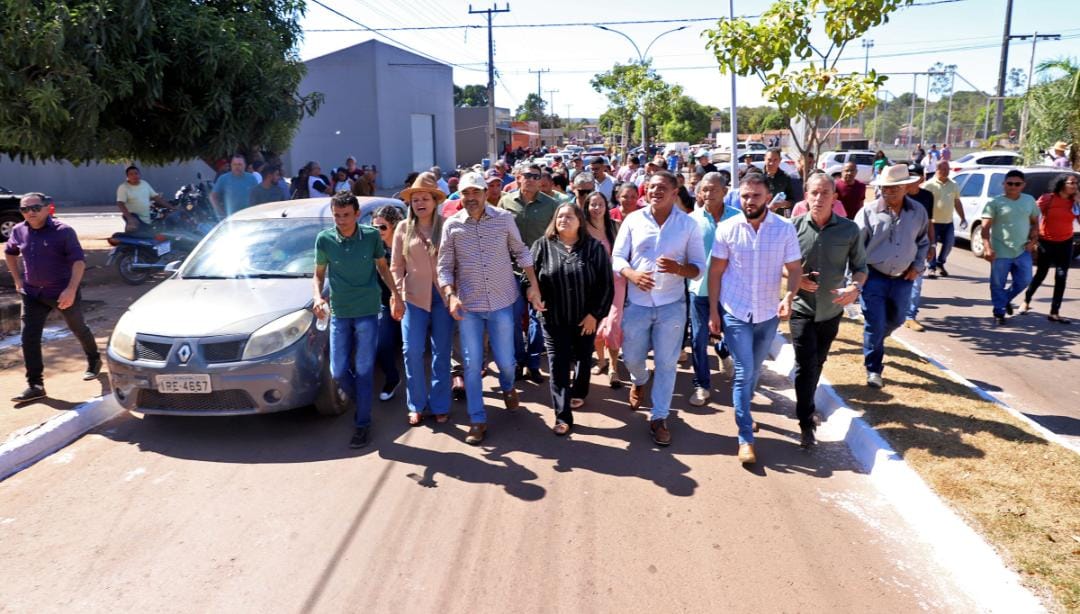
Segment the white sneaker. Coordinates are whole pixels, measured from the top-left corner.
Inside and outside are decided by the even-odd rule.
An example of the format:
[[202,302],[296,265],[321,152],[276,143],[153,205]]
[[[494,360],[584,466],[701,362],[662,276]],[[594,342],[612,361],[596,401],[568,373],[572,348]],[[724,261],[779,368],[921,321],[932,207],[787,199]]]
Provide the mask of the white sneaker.
[[704,406],[710,400],[710,394],[708,390],[698,386],[694,391],[689,400],[689,403],[693,406],[697,407]]
[[867,372],[867,385],[870,387],[879,389],[883,387],[883,379],[880,373]]

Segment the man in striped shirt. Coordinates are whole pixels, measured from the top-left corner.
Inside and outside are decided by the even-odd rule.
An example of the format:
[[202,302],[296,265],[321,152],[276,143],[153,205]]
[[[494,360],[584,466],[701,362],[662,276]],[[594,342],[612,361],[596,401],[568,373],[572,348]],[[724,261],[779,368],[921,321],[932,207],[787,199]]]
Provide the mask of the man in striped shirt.
[[530,281],[526,299],[536,311],[544,311],[529,249],[522,240],[512,214],[487,204],[485,200],[486,185],[479,173],[469,173],[462,178],[459,184],[463,209],[446,220],[443,228],[437,264],[438,283],[450,312],[459,323],[460,338],[465,366],[465,386],[471,426],[465,442],[474,445],[481,443],[486,435],[486,414],[483,402],[482,374],[484,355],[484,332],[488,334],[499,373],[499,382],[507,409],[516,409],[520,403],[514,385],[514,336],[516,329],[513,306],[519,295],[519,287],[513,268],[515,261]]

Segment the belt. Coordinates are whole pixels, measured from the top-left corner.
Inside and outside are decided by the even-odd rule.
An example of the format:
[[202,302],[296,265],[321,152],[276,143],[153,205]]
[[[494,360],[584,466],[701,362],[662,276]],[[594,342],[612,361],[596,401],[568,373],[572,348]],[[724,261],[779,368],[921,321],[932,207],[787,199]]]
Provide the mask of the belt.
[[892,275],[884,272],[871,265],[869,268],[880,275],[884,276],[891,279],[899,279],[903,277],[906,271],[896,275]]

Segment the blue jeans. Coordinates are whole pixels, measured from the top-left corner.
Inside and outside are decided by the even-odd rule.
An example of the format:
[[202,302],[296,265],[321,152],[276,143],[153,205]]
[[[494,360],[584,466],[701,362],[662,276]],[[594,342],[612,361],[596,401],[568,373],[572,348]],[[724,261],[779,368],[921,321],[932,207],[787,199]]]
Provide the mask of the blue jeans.
[[901,278],[891,278],[879,272],[871,267],[860,298],[864,319],[864,364],[868,373],[883,373],[884,341],[894,330],[903,324],[910,304],[913,282]]
[[739,444],[754,444],[753,421],[750,409],[752,399],[760,377],[762,364],[767,356],[778,326],[779,318],[775,317],[763,322],[755,323],[745,322],[724,311],[723,318],[725,339],[734,363],[733,394],[733,404]]
[[[420,413],[426,409],[437,415],[449,413],[451,379],[450,360],[454,321],[437,290],[433,288],[430,312],[410,303],[406,302],[402,326],[404,341],[404,362],[406,377],[406,403],[409,412]],[[429,339],[431,344],[431,383],[429,391],[424,358]]]
[[930,263],[930,268],[933,269],[943,267],[955,243],[955,228],[953,222],[943,224],[939,223],[934,223],[935,242],[941,244],[940,250],[938,250],[936,259]]
[[907,312],[907,319],[916,319],[919,309],[921,298],[921,294],[923,283],[923,274],[919,274],[912,283],[910,302]]
[[642,386],[648,383],[650,375],[646,365],[646,357],[650,348],[653,349],[655,378],[651,392],[651,420],[668,418],[676,376],[679,354],[681,350],[686,319],[686,309],[684,301],[680,300],[658,307],[645,307],[627,301],[622,324],[623,334],[623,358],[634,386]]
[[[1032,280],[1033,275],[1032,266],[1032,260],[1030,252],[1025,251],[1015,258],[1008,258],[996,257],[991,264],[990,289],[994,316],[1002,316],[1006,315],[1006,306],[1017,296],[1024,292]],[[1010,287],[1006,289],[1006,284],[1010,274],[1013,282]]]
[[[528,303],[523,294],[520,294],[513,307],[513,313],[516,325],[514,337],[514,349],[516,366],[527,367],[533,370],[538,370],[540,366],[540,356],[544,348],[543,330],[537,313]],[[523,333],[519,327],[527,311],[529,316],[529,322],[527,330]]]
[[[710,368],[708,361],[708,349],[710,344],[708,296],[702,296],[690,295],[691,306],[690,311],[692,362],[694,372],[693,387],[711,389]],[[726,341],[722,340],[714,345],[714,349],[721,359],[727,355]]]
[[378,320],[377,342],[375,354],[376,363],[384,375],[385,382],[396,384],[400,382],[400,374],[397,367],[398,357],[401,353],[402,341],[401,323],[393,318],[389,307],[384,305],[380,309]]
[[356,407],[355,426],[359,428],[369,426],[371,422],[373,375],[377,342],[378,316],[371,315],[362,317],[346,318],[331,316],[329,331],[331,375],[339,388],[354,401]]
[[512,391],[514,384],[514,334],[520,335],[517,322],[514,317],[514,306],[509,306],[499,310],[487,312],[467,311],[459,322],[459,334],[464,363],[464,374],[468,413],[473,424],[486,424],[486,413],[484,408],[482,374],[484,359],[484,333],[487,332],[492,351],[499,373],[500,389],[504,392]]

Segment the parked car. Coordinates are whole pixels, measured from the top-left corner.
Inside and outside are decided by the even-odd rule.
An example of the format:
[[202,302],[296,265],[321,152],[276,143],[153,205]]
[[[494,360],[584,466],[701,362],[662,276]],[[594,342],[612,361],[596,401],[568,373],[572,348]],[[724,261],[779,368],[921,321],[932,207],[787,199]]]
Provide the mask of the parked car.
[[989,151],[971,152],[950,163],[952,173],[957,173],[967,169],[983,166],[1002,166],[1015,167],[1022,164],[1022,157],[1018,152],[1007,150],[995,150]]
[[[982,258],[984,248],[981,233],[981,217],[984,206],[991,199],[1002,194],[1004,190],[1003,181],[1010,168],[990,167],[983,167],[964,170],[953,177],[960,189],[960,198],[969,226],[966,238],[958,233],[957,238],[968,239],[973,255]],[[1029,167],[1022,169],[1025,174],[1026,182],[1023,191],[1037,199],[1042,195],[1051,191],[1052,182],[1063,172],[1080,177],[1080,173],[1072,171],[1047,167]],[[1074,221],[1074,253],[1080,254],[1080,224]],[[954,213],[954,224],[959,228],[960,217]]]
[[[23,217],[19,210],[19,203],[24,194],[16,194],[12,191],[0,185],[0,242],[6,243],[15,225],[23,221]],[[55,215],[55,202],[51,197],[45,196],[45,203],[48,207],[49,215]]]
[[857,166],[857,172],[856,179],[861,182],[867,183],[873,179],[873,165],[875,152],[867,150],[844,150],[823,152],[818,163],[818,168],[835,179],[840,177],[844,165],[848,162],[854,162]]
[[[128,410],[151,414],[198,415],[231,415],[275,412],[313,404],[320,414],[337,415],[348,409],[329,378],[328,333],[319,330],[310,308],[315,235],[334,224],[328,197],[265,204],[235,213],[211,231],[173,275],[133,303],[116,324],[107,351],[111,388],[117,401]],[[361,197],[361,222],[369,222],[375,210],[388,204],[405,210],[402,201],[385,198]]]

